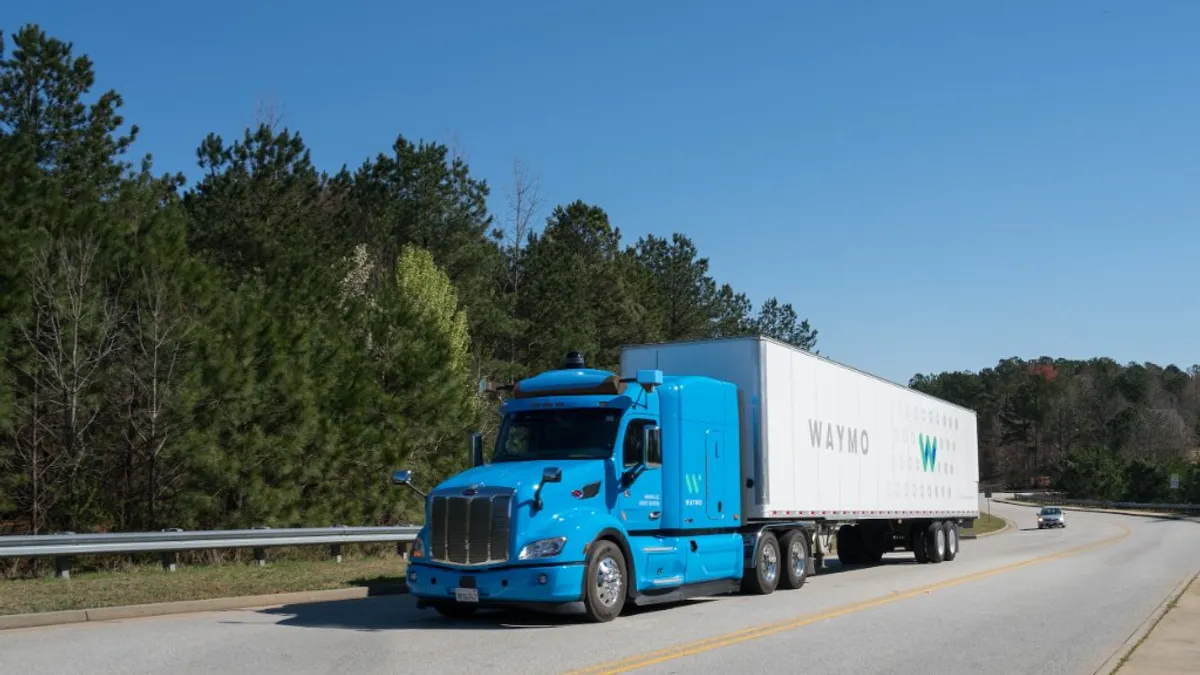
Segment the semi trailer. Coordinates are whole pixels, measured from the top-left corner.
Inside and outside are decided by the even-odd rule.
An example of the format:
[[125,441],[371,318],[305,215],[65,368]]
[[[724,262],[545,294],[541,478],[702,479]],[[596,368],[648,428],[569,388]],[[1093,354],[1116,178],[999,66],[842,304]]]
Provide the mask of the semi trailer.
[[[979,517],[977,429],[975,412],[769,338],[744,337],[624,347],[618,372],[590,369],[574,351],[562,367],[517,382],[501,406],[502,420],[489,458],[479,433],[471,435],[471,468],[445,480],[426,496],[424,524],[411,548],[406,582],[418,605],[458,618],[484,607],[524,607],[556,612],[577,612],[598,623],[615,619],[625,607],[732,593],[769,594],[779,589],[799,589],[823,564],[832,547],[842,565],[871,565],[895,551],[910,551],[920,564],[953,561],[959,553],[959,530]],[[413,486],[412,473],[398,470],[393,482]]]

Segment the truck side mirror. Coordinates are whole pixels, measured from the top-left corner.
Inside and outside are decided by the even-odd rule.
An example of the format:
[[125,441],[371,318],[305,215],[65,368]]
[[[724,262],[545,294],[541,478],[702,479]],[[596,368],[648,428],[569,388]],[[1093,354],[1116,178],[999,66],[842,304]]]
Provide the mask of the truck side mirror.
[[478,467],[484,465],[483,436],[481,432],[475,432],[471,434],[471,459],[473,467]]
[[409,470],[397,470],[392,473],[392,481],[393,485],[404,485],[414,490],[423,497],[427,497],[426,493],[417,488],[413,482],[413,472]]
[[534,493],[534,509],[539,510],[543,507],[543,503],[541,499],[541,492],[544,486],[548,483],[560,483],[562,479],[562,470],[558,467],[548,467],[543,470],[542,479],[536,487]]

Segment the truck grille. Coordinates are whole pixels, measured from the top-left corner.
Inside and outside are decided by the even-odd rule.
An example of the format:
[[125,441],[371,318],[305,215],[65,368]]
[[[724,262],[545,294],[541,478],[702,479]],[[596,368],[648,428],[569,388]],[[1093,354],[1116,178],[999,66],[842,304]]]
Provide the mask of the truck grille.
[[430,552],[432,560],[460,565],[481,565],[508,562],[512,495],[498,495],[450,496],[433,496],[429,528]]

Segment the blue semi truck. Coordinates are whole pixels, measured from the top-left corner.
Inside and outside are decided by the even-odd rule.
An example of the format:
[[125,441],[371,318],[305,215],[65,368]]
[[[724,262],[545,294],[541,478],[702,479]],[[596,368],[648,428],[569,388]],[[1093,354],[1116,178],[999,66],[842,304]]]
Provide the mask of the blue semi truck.
[[[912,551],[919,562],[938,563],[957,557],[959,529],[979,516],[975,414],[971,411],[766,338],[753,337],[628,347],[622,350],[620,373],[591,369],[572,351],[563,367],[519,381],[501,406],[502,421],[491,452],[486,454],[481,434],[472,434],[472,467],[440,483],[426,497],[426,523],[411,548],[407,582],[419,605],[458,618],[485,607],[525,607],[554,612],[578,612],[597,622],[614,620],[627,604],[642,605],[739,592],[758,594],[802,587],[833,546],[842,564],[873,564],[895,550]],[[396,471],[393,482],[413,486],[412,473]]]

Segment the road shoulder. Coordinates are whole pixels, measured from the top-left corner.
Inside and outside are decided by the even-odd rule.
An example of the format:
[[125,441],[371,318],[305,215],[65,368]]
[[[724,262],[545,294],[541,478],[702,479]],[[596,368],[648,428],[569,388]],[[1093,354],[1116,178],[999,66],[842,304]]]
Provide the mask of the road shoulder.
[[1195,637],[1200,634],[1200,583],[1194,575],[1191,580],[1185,583],[1183,590],[1173,594],[1161,612],[1156,612],[1157,620],[1152,621],[1148,631],[1124,658],[1111,670],[1104,669],[1099,673],[1123,675],[1189,675],[1195,673],[1200,662],[1200,642]]
[[382,595],[402,594],[407,592],[406,586],[373,588],[363,587],[280,593],[250,596],[226,597],[135,605],[20,614],[0,615],[0,630],[40,627],[77,623],[163,616],[198,612],[246,609],[357,599]]

